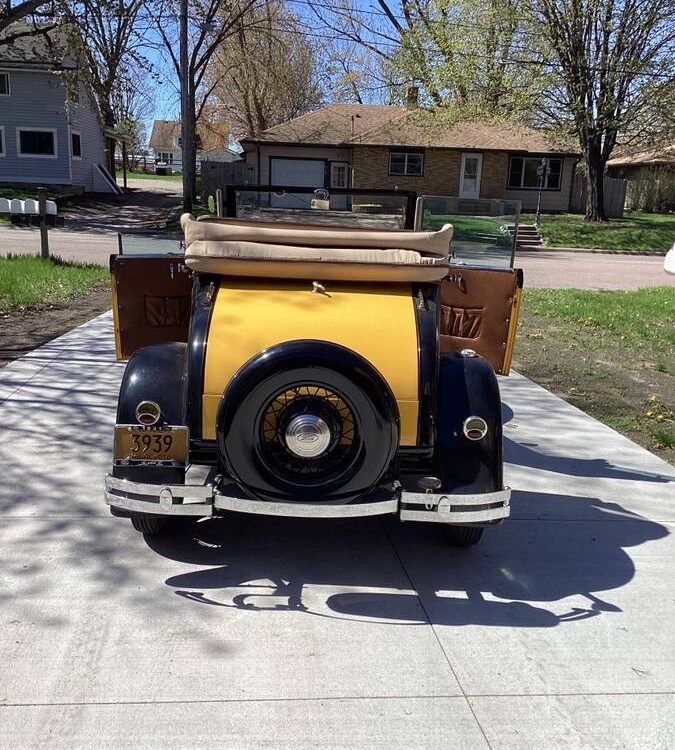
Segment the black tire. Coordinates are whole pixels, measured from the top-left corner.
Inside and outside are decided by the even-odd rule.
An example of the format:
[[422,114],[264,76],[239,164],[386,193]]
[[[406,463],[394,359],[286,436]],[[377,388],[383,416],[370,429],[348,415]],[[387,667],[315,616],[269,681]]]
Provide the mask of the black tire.
[[[232,410],[230,417],[219,424],[219,443],[228,472],[249,495],[262,500],[290,502],[314,502],[318,500],[348,502],[363,495],[376,486],[391,463],[398,443],[398,415],[381,396],[357,385],[349,376],[328,367],[312,366],[283,369],[257,382],[252,382],[246,395]],[[293,409],[296,401],[304,401],[303,408],[310,412],[325,410],[324,417],[336,427],[331,430],[331,445],[319,458],[300,459],[290,454],[283,441],[281,428],[285,418],[283,409]],[[278,403],[283,403],[278,413],[273,416],[274,429],[269,433],[270,411]],[[350,439],[345,439],[344,424],[351,425]],[[337,411],[334,420],[329,414],[331,407]]]
[[477,544],[480,540],[484,531],[483,527],[453,526],[446,527],[447,536],[447,540],[451,546],[458,547],[469,547]]
[[135,530],[149,536],[160,534],[165,531],[169,523],[170,519],[166,517],[140,516],[133,516],[130,520]]

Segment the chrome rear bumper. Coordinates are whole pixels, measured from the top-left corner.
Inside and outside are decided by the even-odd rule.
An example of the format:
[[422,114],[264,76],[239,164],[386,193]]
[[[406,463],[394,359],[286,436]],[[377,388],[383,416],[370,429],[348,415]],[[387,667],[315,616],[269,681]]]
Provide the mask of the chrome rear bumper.
[[469,494],[420,493],[401,491],[391,498],[379,501],[347,504],[299,503],[270,502],[224,495],[211,485],[166,485],[139,483],[114,477],[108,473],[105,482],[105,499],[108,505],[128,511],[146,514],[201,517],[214,515],[214,511],[232,511],[264,515],[323,518],[337,518],[360,517],[399,513],[400,520],[457,524],[494,523],[509,517],[511,489],[507,488],[493,493]]

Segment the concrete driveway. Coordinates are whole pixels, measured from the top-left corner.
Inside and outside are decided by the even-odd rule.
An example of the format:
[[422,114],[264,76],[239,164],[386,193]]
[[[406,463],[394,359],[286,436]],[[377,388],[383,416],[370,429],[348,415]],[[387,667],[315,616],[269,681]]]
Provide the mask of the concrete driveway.
[[513,519],[487,533],[478,548],[457,552],[444,543],[442,529],[399,525],[394,519],[331,523],[242,516],[192,523],[162,540],[145,540],[126,520],[110,517],[102,499],[102,482],[109,463],[116,396],[124,365],[114,363],[110,316],[104,315],[0,370],[0,535],[1,607],[0,748],[162,748],[440,748],[509,750],[594,749],[670,750],[675,744],[675,680],[672,582],[674,571],[675,472],[667,464],[517,374],[503,381],[508,484],[514,488]]

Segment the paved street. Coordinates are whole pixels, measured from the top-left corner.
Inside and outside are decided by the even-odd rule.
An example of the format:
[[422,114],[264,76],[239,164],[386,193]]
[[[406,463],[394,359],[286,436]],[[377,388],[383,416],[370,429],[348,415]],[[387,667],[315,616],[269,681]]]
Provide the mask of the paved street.
[[508,483],[514,488],[513,519],[487,533],[478,548],[457,552],[444,544],[441,529],[399,525],[393,518],[338,523],[238,516],[195,523],[159,541],[144,540],[125,520],[111,517],[102,501],[103,476],[108,468],[116,395],[124,365],[114,363],[110,315],[105,315],[0,370],[0,533],[1,607],[0,748],[111,748],[433,748],[471,750],[670,750],[675,744],[675,608],[672,595],[674,569],[675,473],[672,467],[519,375],[502,380]]
[[[557,252],[549,250],[520,252],[516,257],[516,266],[524,270],[526,287],[535,287],[605,289],[635,289],[645,286],[675,286],[675,277],[667,275],[663,270],[663,257],[574,252]],[[49,237],[51,253],[68,260],[96,263],[107,265],[109,254],[117,252],[117,235],[114,231],[85,232],[56,229],[50,231]],[[17,253],[38,253],[40,244],[39,231],[32,228],[12,228],[0,226],[0,254]],[[149,237],[152,243],[156,240],[167,240],[166,234],[161,232],[146,232],[144,236]],[[178,234],[168,239],[169,245],[178,247]],[[480,259],[466,257],[467,262],[475,262]]]

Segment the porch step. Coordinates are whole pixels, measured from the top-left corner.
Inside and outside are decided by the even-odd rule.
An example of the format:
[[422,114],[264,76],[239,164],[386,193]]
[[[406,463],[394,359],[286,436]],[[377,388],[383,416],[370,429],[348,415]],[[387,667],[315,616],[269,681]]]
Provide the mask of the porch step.
[[[517,229],[516,238],[516,247],[527,246],[543,246],[543,240],[536,226],[534,225],[526,225],[520,224]],[[508,228],[513,235],[514,229],[514,225],[509,225]]]

